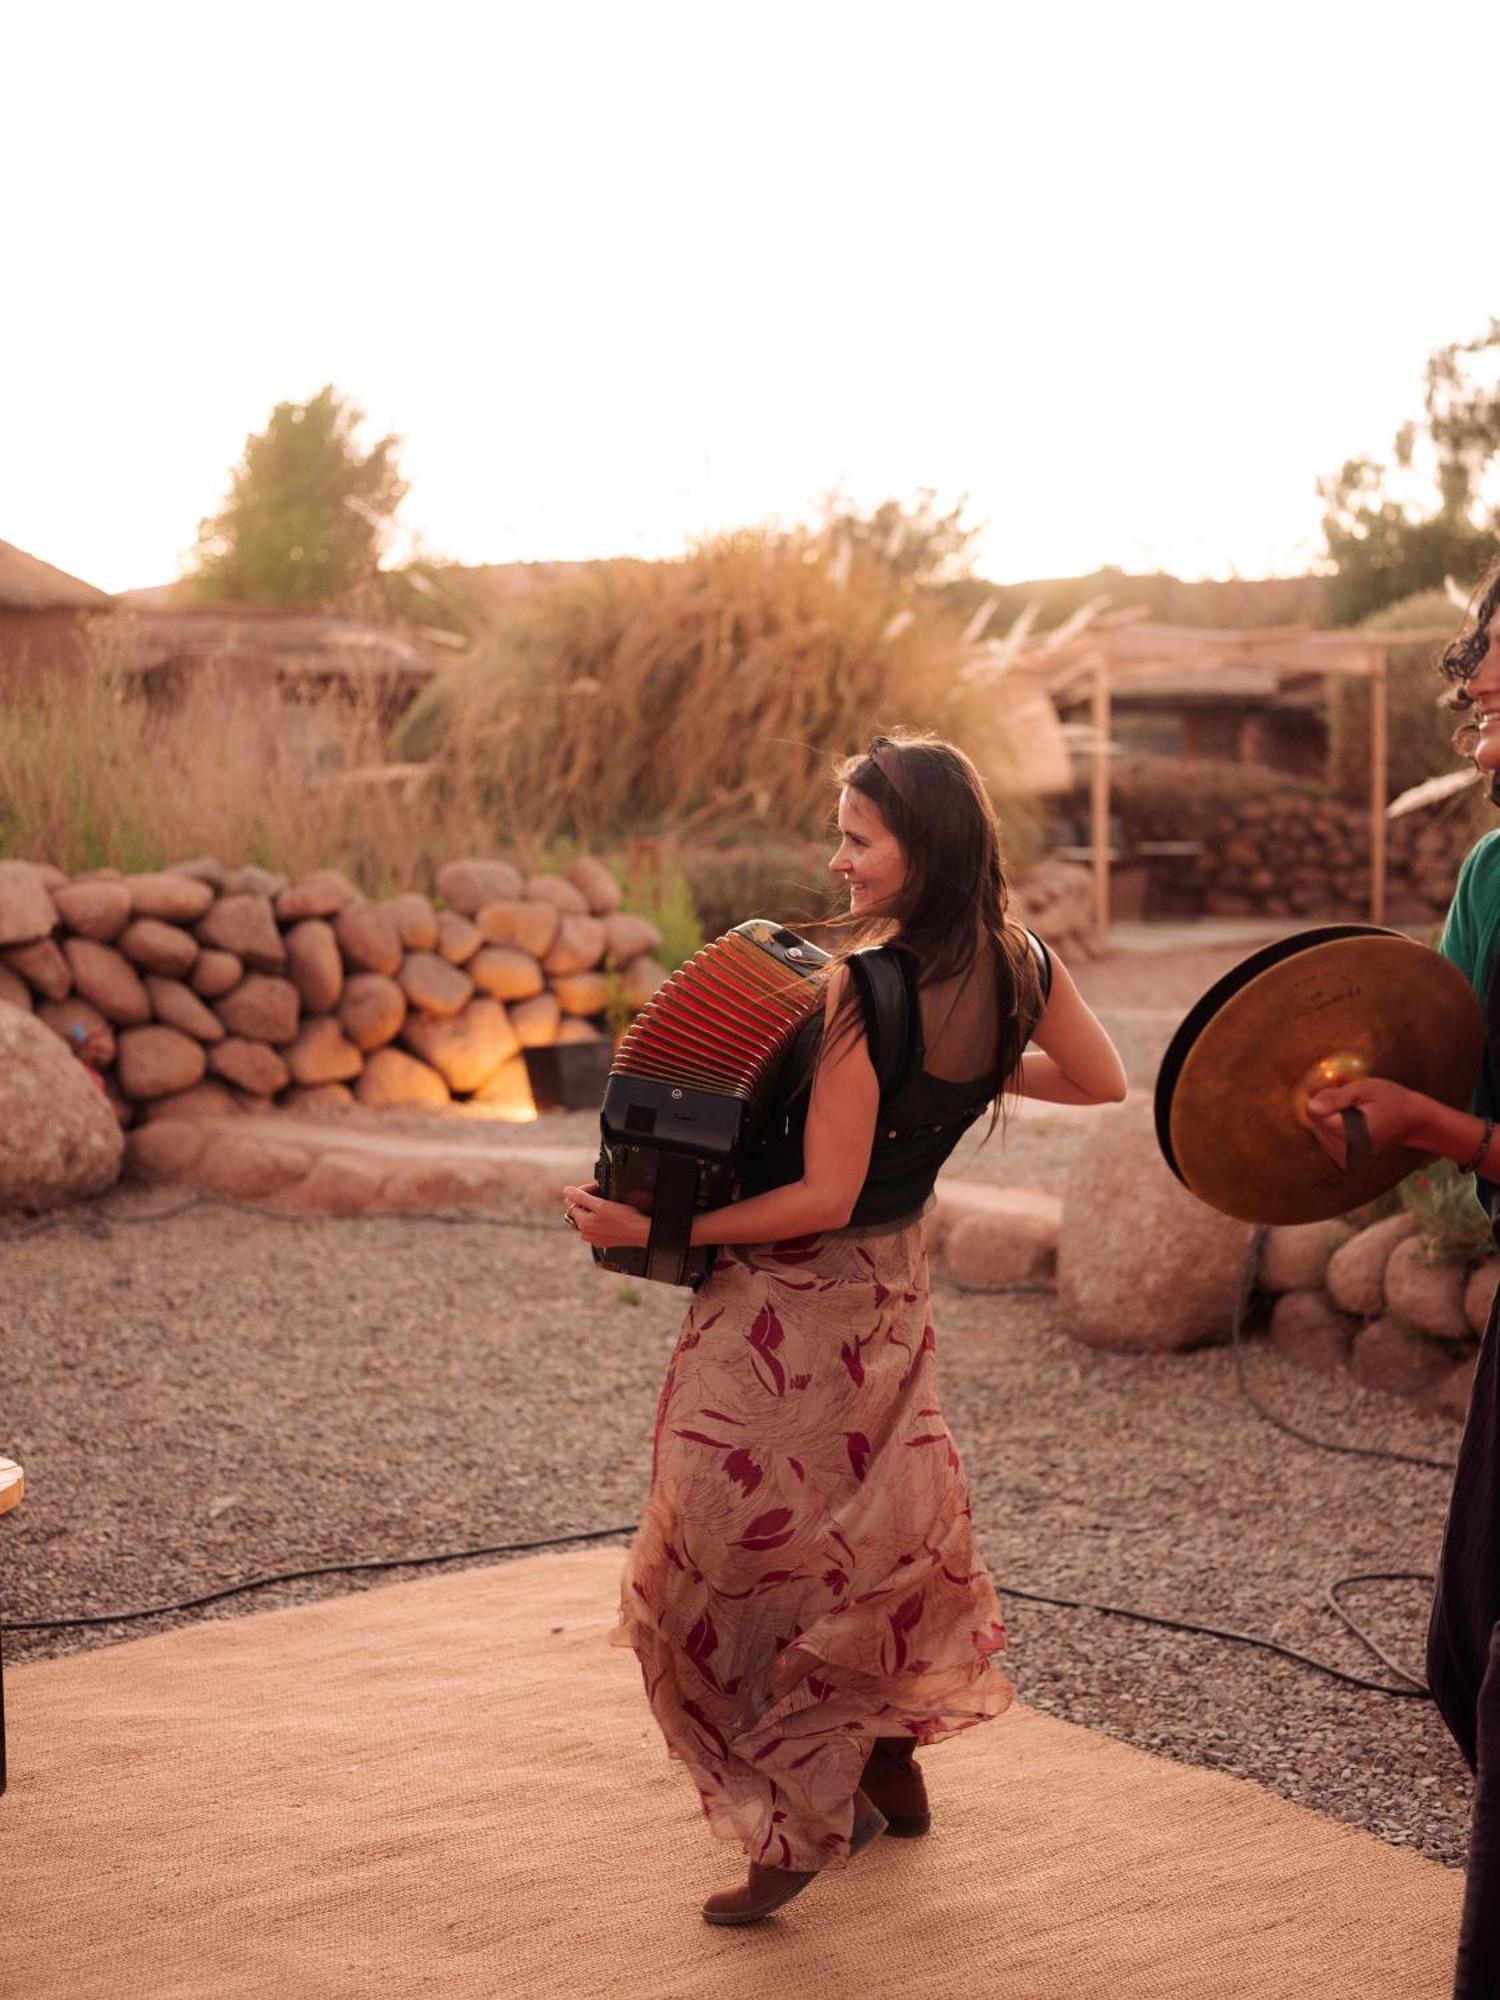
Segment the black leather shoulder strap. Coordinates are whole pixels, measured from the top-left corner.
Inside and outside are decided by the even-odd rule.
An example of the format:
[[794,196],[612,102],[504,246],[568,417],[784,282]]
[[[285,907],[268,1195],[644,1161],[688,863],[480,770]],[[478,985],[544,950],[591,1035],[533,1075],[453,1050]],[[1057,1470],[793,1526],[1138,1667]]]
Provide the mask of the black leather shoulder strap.
[[1045,943],[1034,933],[1027,929],[1025,934],[1037,964],[1042,1000],[1044,1009],[1050,995],[1053,979],[1052,956]]
[[908,1073],[914,1050],[914,1021],[911,992],[906,974],[895,953],[886,947],[870,947],[853,952],[846,962],[860,999],[871,1056],[883,1098],[892,1094]]

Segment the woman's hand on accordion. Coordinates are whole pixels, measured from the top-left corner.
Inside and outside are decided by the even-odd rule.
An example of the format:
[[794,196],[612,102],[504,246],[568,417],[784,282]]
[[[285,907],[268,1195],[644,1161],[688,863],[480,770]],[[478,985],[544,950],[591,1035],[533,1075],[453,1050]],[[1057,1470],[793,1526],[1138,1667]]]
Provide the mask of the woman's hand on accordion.
[[650,1218],[629,1205],[605,1199],[600,1195],[597,1181],[564,1188],[564,1219],[594,1248],[644,1247],[648,1241]]

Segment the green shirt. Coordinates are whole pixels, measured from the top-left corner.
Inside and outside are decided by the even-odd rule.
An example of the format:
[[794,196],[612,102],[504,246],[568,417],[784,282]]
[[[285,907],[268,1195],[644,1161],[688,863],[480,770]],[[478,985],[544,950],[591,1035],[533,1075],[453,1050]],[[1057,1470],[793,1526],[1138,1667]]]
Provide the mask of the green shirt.
[[[1492,964],[1500,937],[1500,828],[1484,834],[1463,861],[1438,946],[1439,951],[1465,973],[1483,1007]],[[1486,1063],[1471,1103],[1480,1116],[1500,1116],[1489,1081],[1489,1067]]]

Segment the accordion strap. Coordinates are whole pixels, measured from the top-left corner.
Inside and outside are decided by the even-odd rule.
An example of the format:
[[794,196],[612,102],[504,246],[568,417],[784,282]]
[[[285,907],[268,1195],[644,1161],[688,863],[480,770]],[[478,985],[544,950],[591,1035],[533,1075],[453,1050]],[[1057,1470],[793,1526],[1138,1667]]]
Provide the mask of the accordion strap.
[[846,962],[859,994],[872,1059],[883,1099],[890,1096],[906,1077],[914,1054],[914,1023],[911,990],[897,955],[884,947],[869,947],[852,953]]

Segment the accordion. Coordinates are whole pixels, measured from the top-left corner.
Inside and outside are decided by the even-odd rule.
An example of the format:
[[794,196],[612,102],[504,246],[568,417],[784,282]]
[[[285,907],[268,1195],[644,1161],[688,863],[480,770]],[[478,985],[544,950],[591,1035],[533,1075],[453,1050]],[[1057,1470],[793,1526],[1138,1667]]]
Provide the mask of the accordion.
[[745,921],[691,957],[642,1008],[617,1048],[603,1098],[598,1182],[603,1196],[651,1214],[650,1237],[645,1248],[594,1249],[595,1260],[608,1269],[674,1284],[698,1285],[713,1267],[714,1248],[688,1242],[694,1214],[732,1201],[744,1162],[757,1139],[786,1049],[798,1028],[821,1002],[823,984],[810,976],[829,963],[830,954],[768,919]]

